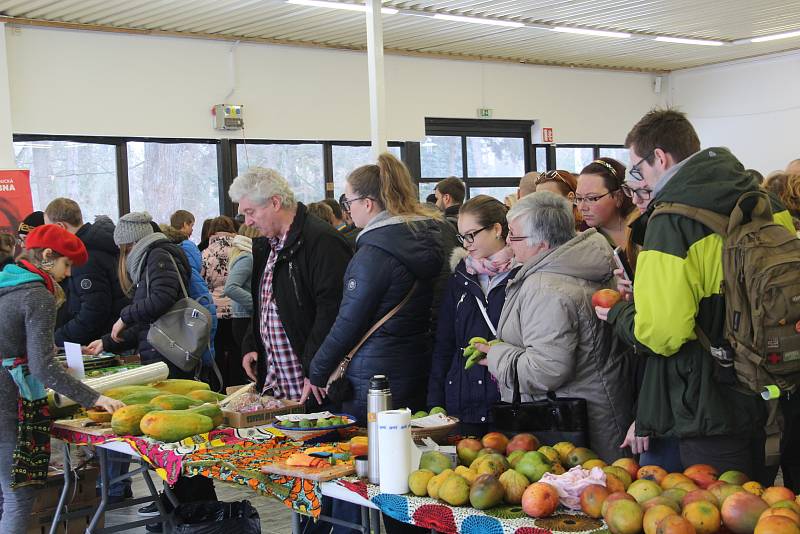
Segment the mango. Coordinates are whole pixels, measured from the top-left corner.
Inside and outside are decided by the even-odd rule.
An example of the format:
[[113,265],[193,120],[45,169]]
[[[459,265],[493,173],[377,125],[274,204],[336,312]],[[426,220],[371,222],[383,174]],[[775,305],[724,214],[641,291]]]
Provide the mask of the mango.
[[427,486],[429,482],[435,475],[432,471],[425,469],[421,469],[412,472],[409,476],[408,481],[409,488],[414,495],[421,497],[427,496]]

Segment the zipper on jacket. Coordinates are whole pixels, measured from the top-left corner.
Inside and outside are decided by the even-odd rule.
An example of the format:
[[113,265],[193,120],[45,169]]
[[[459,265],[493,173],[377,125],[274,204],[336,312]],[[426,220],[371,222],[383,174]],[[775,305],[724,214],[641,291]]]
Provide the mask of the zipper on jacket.
[[295,268],[293,260],[289,260],[289,275],[291,280],[298,306],[302,307],[302,302],[300,298],[299,290],[297,284],[294,273]]

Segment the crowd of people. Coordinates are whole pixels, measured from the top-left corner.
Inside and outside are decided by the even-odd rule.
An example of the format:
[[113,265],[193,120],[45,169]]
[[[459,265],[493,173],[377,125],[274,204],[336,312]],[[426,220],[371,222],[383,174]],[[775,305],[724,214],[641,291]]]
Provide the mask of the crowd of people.
[[[682,214],[651,217],[659,204],[678,203],[729,216],[743,194],[756,190],[767,194],[774,220],[794,236],[800,216],[800,159],[763,180],[725,148],[703,148],[691,123],[677,110],[653,110],[634,125],[625,142],[632,166],[603,156],[574,174],[561,169],[522,176],[517,197],[503,202],[482,194],[467,200],[463,181],[450,177],[439,182],[428,201],[422,204],[406,165],[388,153],[348,174],[343,196],[306,205],[298,201],[285,178],[273,169],[252,168],[235,178],[227,194],[238,207],[238,217],[221,216],[203,222],[199,247],[191,239],[196,221],[190,211],[178,210],[159,227],[147,213],[127,213],[115,224],[107,216],[85,223],[78,203],[62,197],[25,219],[18,236],[0,236],[0,308],[6,316],[0,347],[3,356],[0,461],[3,508],[0,532],[22,532],[49,454],[39,422],[48,418],[44,392],[47,386],[81,403],[113,411],[121,406],[72,378],[54,361],[54,349],[67,341],[83,344],[87,353],[136,351],[144,364],[166,362],[171,378],[201,378],[218,390],[252,381],[259,392],[305,403],[308,410],[342,410],[366,424],[368,380],[377,373],[387,376],[396,406],[418,411],[440,406],[459,419],[461,434],[479,436],[494,429],[493,407],[519,393],[523,402],[558,397],[585,400],[588,445],[607,461],[633,454],[673,471],[698,462],[739,470],[768,485],[778,469],[766,465],[764,451],[770,414],[766,401],[726,380],[695,332],[703,330],[714,348],[724,344],[725,296],[722,291],[722,239],[709,228]],[[212,341],[194,375],[174,365],[148,342],[148,327],[183,297],[181,286],[212,315]],[[783,451],[798,448],[798,396],[789,391],[780,398]],[[215,499],[211,483],[182,479],[176,494],[187,500]],[[800,465],[787,453],[782,460],[784,484],[800,491]],[[616,287],[624,298],[609,308],[592,305],[594,292]],[[465,369],[463,351],[474,337],[485,358]],[[120,500],[130,494],[130,487],[117,483],[109,493]]]

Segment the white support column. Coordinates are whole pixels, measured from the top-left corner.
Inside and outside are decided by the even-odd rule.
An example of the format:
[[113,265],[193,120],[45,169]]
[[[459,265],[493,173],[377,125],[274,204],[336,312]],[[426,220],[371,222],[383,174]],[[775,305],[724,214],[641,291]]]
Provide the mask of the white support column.
[[16,165],[13,146],[13,134],[8,66],[8,60],[6,44],[6,23],[0,23],[0,169],[17,169]]
[[368,8],[366,14],[368,54],[369,88],[371,135],[371,154],[373,159],[377,159],[378,154],[387,151],[385,95],[384,64],[381,0],[367,0],[366,4]]

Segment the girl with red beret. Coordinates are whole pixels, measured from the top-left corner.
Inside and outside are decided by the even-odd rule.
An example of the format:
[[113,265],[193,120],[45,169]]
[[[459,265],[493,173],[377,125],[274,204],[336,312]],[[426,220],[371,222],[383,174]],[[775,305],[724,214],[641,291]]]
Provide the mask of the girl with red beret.
[[0,371],[0,488],[3,510],[0,519],[0,532],[7,534],[25,533],[33,504],[36,488],[46,482],[50,453],[50,417],[45,386],[87,407],[98,406],[112,413],[124,404],[100,394],[68,374],[65,368],[55,360],[53,336],[57,306],[64,302],[64,296],[59,283],[70,274],[71,266],[85,263],[89,255],[78,237],[55,225],[44,225],[34,229],[27,236],[25,250],[16,263],[7,265],[0,273],[0,357],[2,364]]

